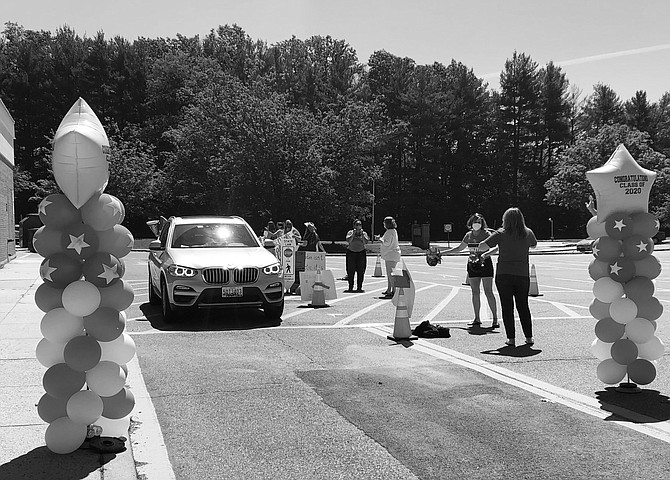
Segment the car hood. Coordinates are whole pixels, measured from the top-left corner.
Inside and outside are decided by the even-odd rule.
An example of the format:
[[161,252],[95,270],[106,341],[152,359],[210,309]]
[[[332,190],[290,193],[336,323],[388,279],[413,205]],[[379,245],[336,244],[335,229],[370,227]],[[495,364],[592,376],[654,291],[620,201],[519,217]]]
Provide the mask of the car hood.
[[225,248],[210,248],[170,249],[170,254],[175,264],[198,269],[209,267],[237,268],[240,267],[257,267],[261,268],[272,264],[278,262],[277,258],[265,248],[259,247],[229,247]]

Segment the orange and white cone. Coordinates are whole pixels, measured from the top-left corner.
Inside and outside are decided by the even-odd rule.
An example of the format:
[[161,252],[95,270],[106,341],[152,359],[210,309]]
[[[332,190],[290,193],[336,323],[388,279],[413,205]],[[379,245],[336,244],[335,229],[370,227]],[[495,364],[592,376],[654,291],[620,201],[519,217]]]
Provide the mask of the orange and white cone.
[[317,308],[330,307],[325,302],[325,292],[324,288],[330,288],[322,282],[321,274],[321,270],[317,270],[315,281],[313,287],[312,298],[312,302],[307,306],[313,308]]
[[412,335],[408,310],[408,306],[405,297],[404,292],[402,287],[399,287],[397,293],[398,297],[397,302],[393,334],[386,337],[390,340],[398,341],[415,340],[419,338]]
[[541,292],[540,294],[538,285],[535,265],[534,264],[531,266],[530,279],[529,296],[537,297],[538,296],[542,296]]
[[372,276],[375,277],[383,277],[383,274],[381,264],[381,256],[382,255],[378,254],[376,261],[374,272]]

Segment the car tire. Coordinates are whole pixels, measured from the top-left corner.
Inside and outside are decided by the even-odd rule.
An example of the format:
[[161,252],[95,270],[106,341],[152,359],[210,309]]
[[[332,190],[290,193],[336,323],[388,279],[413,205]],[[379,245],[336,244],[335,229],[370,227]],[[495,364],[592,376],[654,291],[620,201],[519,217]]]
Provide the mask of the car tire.
[[272,319],[279,319],[283,313],[284,309],[284,300],[279,304],[275,305],[271,305],[264,307],[264,313],[267,318]]
[[148,279],[149,301],[150,305],[160,305],[161,303],[161,298],[156,292],[151,280],[151,276],[150,273]]
[[163,280],[161,283],[161,306],[163,317],[164,323],[174,323],[177,319],[177,313],[175,309],[170,302],[166,284]]

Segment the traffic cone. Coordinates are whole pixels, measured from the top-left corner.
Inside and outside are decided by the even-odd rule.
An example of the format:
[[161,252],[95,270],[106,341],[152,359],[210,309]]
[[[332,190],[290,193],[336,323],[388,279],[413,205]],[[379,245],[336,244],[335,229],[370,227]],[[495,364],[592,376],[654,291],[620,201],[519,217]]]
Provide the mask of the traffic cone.
[[330,307],[325,302],[325,293],[324,288],[331,288],[322,282],[321,274],[321,270],[317,270],[315,281],[313,286],[312,301],[308,306],[312,308],[319,308]]
[[383,277],[382,269],[381,264],[381,256],[382,255],[378,254],[374,271],[372,277]]
[[539,293],[539,290],[536,273],[535,265],[533,264],[531,267],[530,279],[529,296],[537,297],[538,296],[543,296],[541,295],[543,294]]
[[467,286],[471,285],[469,283],[469,274],[466,273],[466,277],[463,283],[461,284],[464,285],[469,285]]
[[407,302],[406,301],[403,288],[399,287],[397,291],[398,297],[395,318],[393,335],[387,336],[387,339],[398,342],[400,341],[415,340],[419,338],[412,335],[409,318]]

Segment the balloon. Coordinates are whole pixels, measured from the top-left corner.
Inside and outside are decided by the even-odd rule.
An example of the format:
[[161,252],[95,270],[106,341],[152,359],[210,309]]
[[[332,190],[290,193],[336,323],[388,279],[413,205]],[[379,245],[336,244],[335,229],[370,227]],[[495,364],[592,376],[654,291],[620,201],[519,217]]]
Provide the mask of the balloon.
[[609,318],[609,314],[610,302],[605,303],[600,301],[596,298],[590,303],[589,310],[591,314],[595,319],[600,320],[604,318]]
[[134,299],[134,293],[131,285],[121,280],[118,281],[107,287],[100,288],[101,300],[100,306],[107,307],[122,311],[128,308],[132,303]]
[[611,303],[616,299],[623,297],[624,290],[622,285],[608,277],[604,277],[595,281],[593,287],[593,292],[596,298],[597,299],[604,303]]
[[62,295],[63,289],[54,287],[54,286],[47,283],[42,283],[37,289],[35,293],[35,302],[39,309],[46,313],[53,309],[62,307]]
[[59,454],[68,454],[73,452],[80,448],[86,438],[88,429],[86,424],[74,422],[68,417],[62,417],[53,421],[47,428],[45,435],[45,442],[47,447],[53,452]]
[[33,234],[33,246],[36,252],[45,258],[62,251],[62,237],[64,232],[61,230],[46,226],[42,226]]
[[606,343],[612,343],[621,338],[624,334],[625,326],[619,323],[614,321],[610,318],[603,318],[596,323],[595,328],[595,333],[598,339]]
[[660,359],[663,355],[665,348],[664,343],[655,335],[650,341],[642,344],[638,345],[638,356],[643,359],[650,360],[655,360]]
[[656,369],[653,363],[648,360],[642,359],[638,359],[627,366],[627,372],[631,381],[641,385],[646,385],[652,382],[656,376]]
[[120,437],[122,436],[128,438],[128,433],[130,425],[130,414],[120,419],[111,419],[101,416],[94,424],[102,428],[102,435],[112,437]]
[[97,365],[100,360],[101,354],[101,348],[96,339],[90,336],[80,336],[72,339],[65,345],[64,352],[64,360],[67,365],[74,370],[79,371],[86,371],[91,369]]
[[63,253],[57,253],[44,259],[40,266],[40,275],[45,282],[49,282],[52,287],[59,288],[64,288],[69,284],[81,278],[82,274],[82,265],[80,261]]
[[656,320],[662,315],[663,311],[663,306],[656,297],[652,297],[638,302],[638,311],[637,316],[651,321]]
[[36,357],[40,364],[48,368],[56,364],[65,362],[64,357],[64,350],[65,344],[61,343],[55,343],[45,338],[41,339],[36,348]]
[[67,415],[66,406],[68,399],[53,397],[45,393],[40,399],[37,406],[38,416],[47,423],[51,423],[58,418],[63,417]]
[[125,227],[121,225],[115,225],[112,229],[98,232],[99,242],[99,251],[107,252],[120,259],[128,254],[132,249],[134,243],[134,239],[130,231]]
[[627,214],[623,212],[616,212],[608,217],[605,222],[606,231],[609,237],[616,240],[622,240],[629,237],[633,234],[632,228],[633,224],[632,218]]
[[609,309],[610,317],[615,321],[622,324],[626,324],[634,319],[638,316],[638,309],[636,304],[632,300],[625,298],[619,298],[612,302]]
[[85,260],[97,252],[99,247],[98,233],[88,225],[80,224],[75,224],[69,226],[65,231],[62,237],[61,247],[63,252],[76,259],[81,260]]
[[97,366],[90,370],[86,374],[86,382],[91,390],[103,397],[112,396],[118,393],[124,387],[126,376],[124,372],[118,364],[110,361],[100,361]]
[[640,344],[648,342],[653,338],[655,329],[653,324],[648,320],[644,318],[636,318],[625,325],[625,332],[628,338],[637,344]]
[[622,247],[623,255],[631,260],[640,260],[651,254],[654,250],[654,244],[652,239],[648,237],[644,237],[640,235],[633,235],[623,240]]
[[620,339],[613,343],[610,352],[613,360],[622,365],[628,365],[636,359],[638,355],[638,347],[632,340],[626,339]]
[[72,314],[83,317],[91,314],[100,306],[101,300],[101,294],[99,289],[92,284],[84,280],[79,280],[68,285],[64,290],[62,296],[62,302],[65,309]]
[[84,327],[87,333],[100,342],[111,342],[120,336],[123,332],[125,328],[125,317],[117,310],[107,307],[100,307],[94,312],[84,318]]
[[629,259],[624,257],[620,257],[613,262],[609,264],[610,272],[610,278],[620,283],[626,283],[634,277],[636,271],[634,262]]
[[594,258],[591,262],[588,268],[589,273],[590,277],[594,280],[598,280],[600,278],[609,276],[610,272],[610,268],[608,263],[599,260]]
[[48,340],[54,343],[59,343],[66,344],[70,339],[83,334],[84,322],[82,317],[71,314],[63,308],[56,308],[46,313],[41,320],[40,327],[42,335]]
[[51,194],[42,200],[38,208],[39,217],[43,224],[58,229],[62,229],[68,225],[81,222],[81,216],[79,210],[69,201],[65,195],[61,194]]
[[635,266],[636,276],[643,276],[652,279],[657,278],[661,271],[661,265],[657,258],[653,255],[649,255],[641,260],[634,261]]
[[101,360],[105,360],[112,361],[122,366],[129,362],[134,356],[136,352],[136,346],[134,341],[129,334],[124,333],[116,339],[110,342],[101,342],[102,353]]
[[605,223],[598,223],[597,216],[593,216],[587,223],[586,227],[587,233],[590,238],[596,239],[607,235],[605,227]]
[[99,395],[89,390],[84,390],[78,392],[71,396],[67,402],[66,409],[68,417],[74,422],[81,423],[85,425],[89,425],[93,423],[101,416],[103,409],[103,402]]
[[125,274],[125,265],[118,259],[114,256],[106,252],[98,252],[86,260],[83,269],[83,275],[87,281],[99,287],[105,287],[115,282]]
[[605,360],[611,358],[611,354],[610,354],[612,343],[606,343],[596,338],[592,343],[590,348],[592,353],[596,357],[600,360]]
[[103,127],[99,120],[88,104],[80,97],[66,114],[56,132],[53,141],[52,168],[56,182],[66,196],[76,208],[80,208],[91,198],[94,193],[103,191],[107,184],[109,176],[107,159],[105,150],[109,148],[109,143]]
[[633,215],[632,214],[633,226],[633,232],[635,235],[639,235],[646,238],[651,238],[658,233],[660,227],[660,223],[656,217],[650,213],[638,213]]
[[66,399],[81,389],[86,381],[86,375],[82,372],[73,370],[64,363],[60,363],[48,368],[43,377],[43,386],[46,393],[54,397]]
[[111,195],[103,193],[95,193],[81,208],[81,215],[84,223],[90,226],[97,231],[104,231],[112,228],[123,221],[124,214],[124,210],[119,199]]
[[608,263],[612,262],[620,257],[622,250],[622,245],[620,241],[607,236],[603,236],[594,241],[592,248],[593,254],[598,260]]
[[627,369],[625,365],[619,364],[612,359],[605,359],[598,364],[597,371],[597,376],[599,380],[606,384],[615,384],[621,381],[625,377]]
[[624,285],[624,292],[626,297],[636,302],[636,304],[651,297],[654,293],[655,289],[654,283],[648,277],[638,276],[632,279]]
[[130,414],[135,404],[135,398],[129,388],[123,388],[116,394],[109,397],[103,397],[102,400],[104,407],[102,414],[105,417],[109,419],[120,419]]
[[632,215],[640,212],[647,213],[648,207],[649,193],[657,175],[655,172],[642,168],[632,157],[624,145],[620,144],[605,164],[598,168],[591,170],[586,173],[588,180],[595,192],[598,209],[597,218],[601,222],[617,211],[625,211]]

